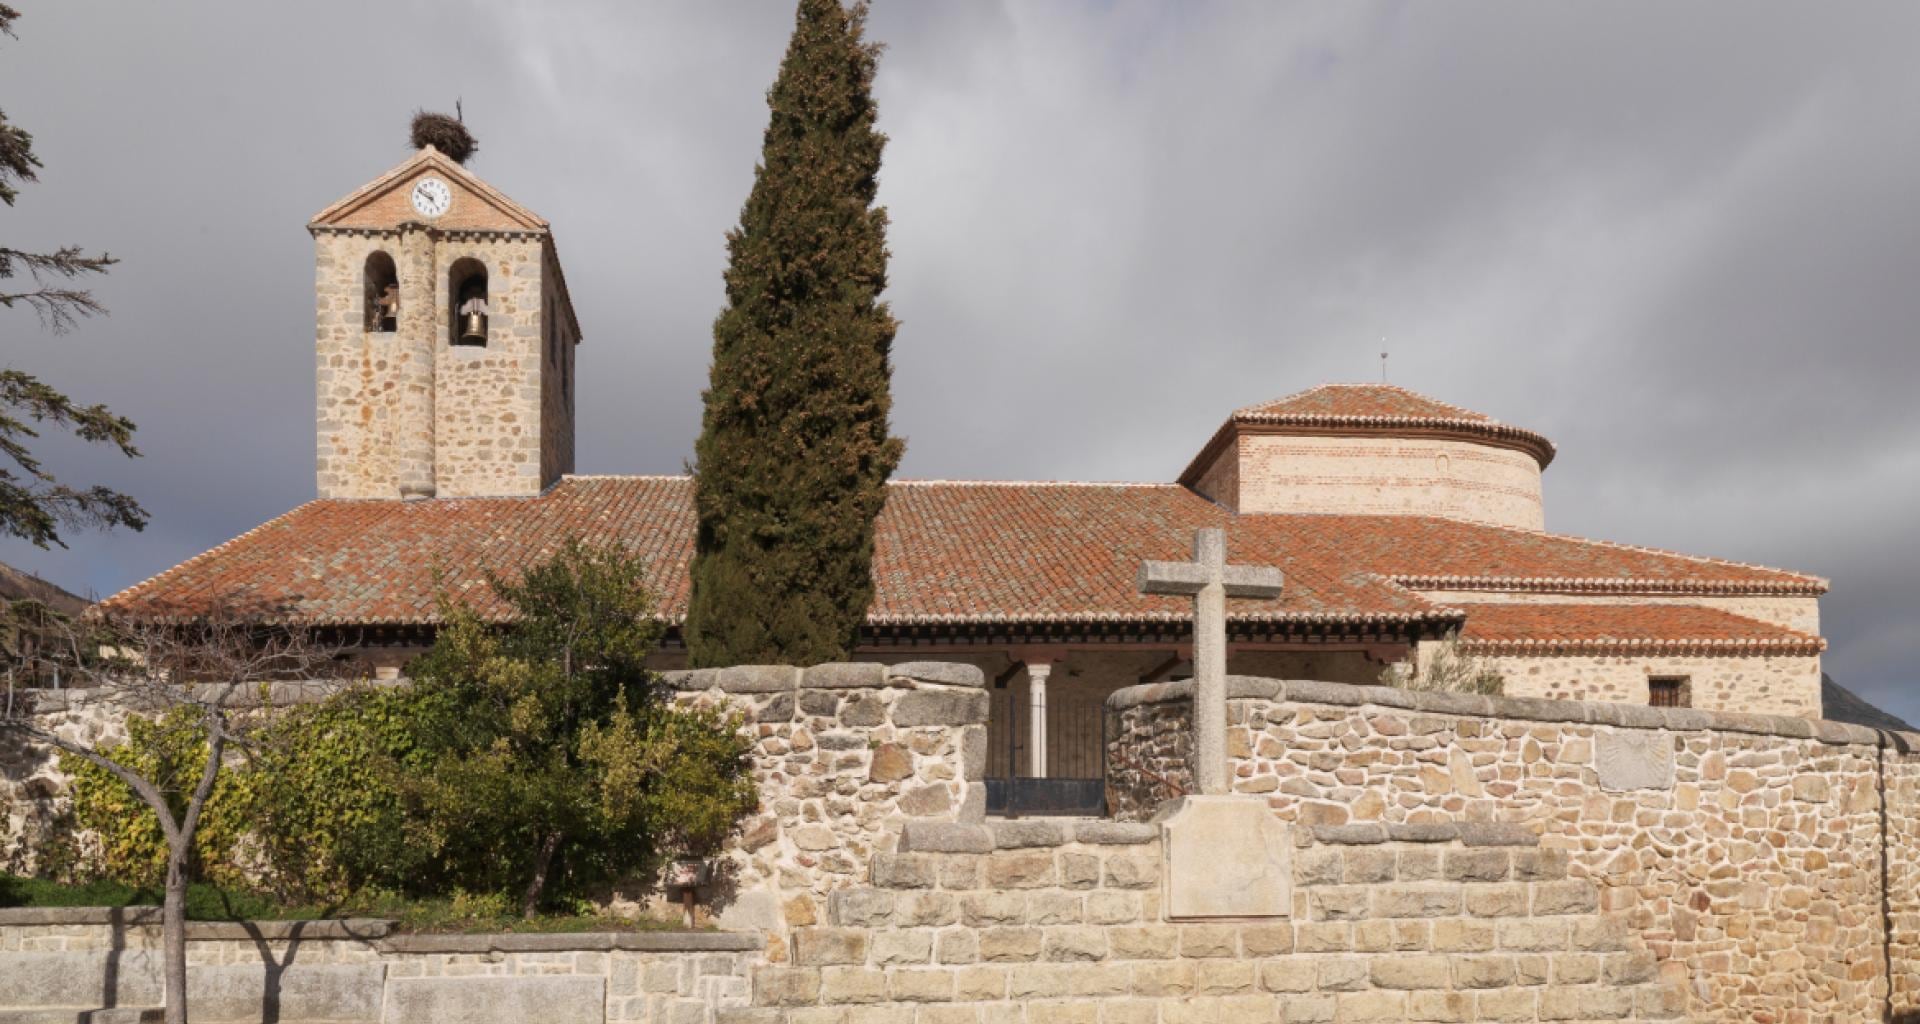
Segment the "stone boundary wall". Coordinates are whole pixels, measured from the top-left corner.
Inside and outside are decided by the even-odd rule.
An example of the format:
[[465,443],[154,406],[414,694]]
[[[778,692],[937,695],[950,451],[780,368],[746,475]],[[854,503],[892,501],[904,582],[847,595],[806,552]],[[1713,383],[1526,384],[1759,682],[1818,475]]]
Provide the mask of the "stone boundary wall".
[[[39,852],[50,839],[52,830],[69,806],[70,777],[59,768],[60,751],[0,727],[0,870],[29,876],[37,869]],[[12,708],[29,708],[35,725],[69,740],[99,747],[125,741],[129,705],[118,695],[101,690],[71,689],[23,689],[11,693]],[[272,683],[264,689],[235,693],[232,704],[245,708],[269,708],[317,702],[349,686],[390,686],[396,681],[346,680]]]
[[[550,1024],[707,1024],[728,1007],[745,1005],[764,941],[754,934],[652,932],[567,934],[392,935],[389,922],[372,920],[189,923],[189,1004],[194,1021],[359,1024],[518,1024],[530,1020]],[[163,999],[158,908],[54,908],[0,910],[0,1019],[139,1020]]]
[[755,971],[752,1008],[726,1011],[724,1024],[818,1024],[822,1022],[929,1024],[1266,1024],[1297,1022],[1664,1020],[1676,1018],[1682,993],[1659,978],[1654,957],[1620,912],[1603,909],[1594,882],[1569,876],[1567,854],[1543,849],[1529,831],[1498,826],[1295,830],[1291,917],[1182,923],[1164,919],[1161,829],[1154,824],[1023,819],[982,824],[908,822],[898,851],[874,858],[869,885],[835,892],[823,925],[795,930],[791,961]]
[[[1568,876],[1595,885],[1601,910],[1620,915],[1655,958],[1660,979],[1683,995],[1686,1020],[1901,1020],[1920,1011],[1920,761],[1913,751],[1920,737],[1802,718],[1423,692],[1311,682],[1231,677],[1228,747],[1233,791],[1264,798],[1277,816],[1304,827],[1379,831],[1489,823],[1521,828],[1568,862]],[[1173,790],[1191,787],[1187,765],[1191,686],[1185,682],[1125,688],[1108,699],[1111,803],[1117,817],[1142,820]]]
[[874,857],[893,850],[904,821],[978,821],[984,817],[988,698],[981,669],[960,663],[915,662],[898,664],[840,663],[810,667],[756,666],[664,672],[679,701],[738,712],[755,745],[751,755],[763,805],[719,859],[710,899],[722,927],[765,930],[771,957],[784,960],[786,930],[819,922],[831,892],[863,882]]
[[[903,820],[978,820],[984,815],[987,699],[982,670],[962,663],[916,662],[888,666],[872,663],[833,663],[802,669],[784,666],[750,666],[662,673],[678,702],[719,707],[738,715],[755,744],[750,755],[763,804],[717,861],[714,884],[702,893],[724,928],[765,930],[778,957],[786,927],[814,923],[830,891],[862,880],[872,854],[891,849]],[[68,804],[69,778],[58,769],[59,752],[0,731],[0,870],[32,873],[36,850]],[[31,701],[38,724],[87,743],[111,743],[125,737],[126,706],[85,691],[24,691],[17,699]],[[277,706],[321,699],[341,689],[339,684],[273,684],[263,704]],[[400,679],[370,685],[404,685]]]

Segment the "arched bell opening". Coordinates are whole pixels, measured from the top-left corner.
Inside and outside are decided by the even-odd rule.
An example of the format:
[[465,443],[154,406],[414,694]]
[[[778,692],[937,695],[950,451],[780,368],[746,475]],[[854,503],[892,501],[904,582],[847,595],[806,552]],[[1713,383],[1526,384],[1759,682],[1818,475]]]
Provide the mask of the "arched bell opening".
[[364,289],[363,320],[369,332],[396,332],[400,300],[397,270],[394,260],[388,253],[376,250],[367,256],[364,267]]
[[449,291],[453,306],[450,321],[450,345],[483,347],[487,344],[489,315],[487,274],[485,267],[480,261],[470,258],[463,258],[454,262],[450,270]]

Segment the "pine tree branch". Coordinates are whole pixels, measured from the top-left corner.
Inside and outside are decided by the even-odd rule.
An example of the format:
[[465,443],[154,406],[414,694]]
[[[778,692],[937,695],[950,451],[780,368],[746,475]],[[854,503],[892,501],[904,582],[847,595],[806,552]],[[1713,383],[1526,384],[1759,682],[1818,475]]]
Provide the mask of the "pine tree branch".
[[106,313],[106,308],[87,291],[48,283],[59,280],[70,280],[84,274],[104,273],[119,261],[107,253],[89,257],[78,246],[65,246],[52,253],[36,253],[0,247],[0,279],[10,278],[23,268],[31,275],[38,287],[30,291],[12,293],[0,292],[0,307],[11,308],[20,303],[33,308],[46,328],[56,335],[67,333],[83,318]]
[[133,498],[102,486],[80,489],[61,484],[28,449],[27,442],[40,436],[32,424],[49,422],[62,427],[83,441],[112,445],[129,458],[141,455],[133,443],[134,424],[101,405],[82,406],[27,373],[0,369],[0,455],[12,461],[14,469],[0,463],[0,534],[24,538],[39,547],[66,546],[59,536],[61,527],[78,529],[123,526],[139,531],[149,520],[143,508]]
[[37,181],[37,169],[42,166],[32,151],[32,135],[6,121],[4,111],[0,111],[0,200],[12,207],[17,195],[16,183]]

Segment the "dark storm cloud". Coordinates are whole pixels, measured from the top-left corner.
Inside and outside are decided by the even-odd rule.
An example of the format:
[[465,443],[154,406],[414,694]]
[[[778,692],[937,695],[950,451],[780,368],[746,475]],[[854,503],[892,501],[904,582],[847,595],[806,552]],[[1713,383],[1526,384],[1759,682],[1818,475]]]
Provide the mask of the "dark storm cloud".
[[[1835,580],[1824,604],[1832,673],[1908,717],[1920,717],[1909,666],[1920,554],[1910,510],[1920,503],[1920,343],[1920,268],[1918,8],[1903,4],[1634,4],[882,3],[870,27],[888,46],[878,87],[889,148],[881,193],[893,216],[897,420],[910,476],[1170,479],[1229,409],[1323,381],[1375,377],[1384,336],[1393,380],[1546,432],[1562,449],[1547,479],[1552,528],[1810,570]],[[151,4],[63,0],[26,5],[22,40],[0,49],[0,106],[36,135],[47,171],[0,220],[10,244],[83,242],[127,260],[99,289],[115,314],[59,341],[10,316],[7,359],[137,418],[148,458],[132,464],[58,447],[61,471],[130,489],[156,513],[146,535],[80,536],[63,555],[10,546],[3,555],[71,585],[111,592],[312,496],[311,248],[301,226],[311,213],[403,158],[406,114],[461,98],[483,145],[473,169],[553,221],[584,328],[580,461],[583,472],[674,472],[692,448],[728,229],[749,186],[771,79],[791,22],[791,3]]]

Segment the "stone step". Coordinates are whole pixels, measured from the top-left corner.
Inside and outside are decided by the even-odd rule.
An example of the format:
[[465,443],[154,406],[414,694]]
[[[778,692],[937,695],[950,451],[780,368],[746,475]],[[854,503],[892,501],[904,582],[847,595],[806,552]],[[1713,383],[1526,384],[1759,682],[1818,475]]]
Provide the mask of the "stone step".
[[71,1008],[42,1008],[27,1009],[0,1009],[0,1024],[147,1024],[163,1021],[164,1011],[157,1007]]

